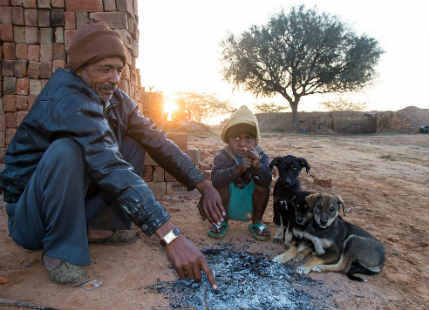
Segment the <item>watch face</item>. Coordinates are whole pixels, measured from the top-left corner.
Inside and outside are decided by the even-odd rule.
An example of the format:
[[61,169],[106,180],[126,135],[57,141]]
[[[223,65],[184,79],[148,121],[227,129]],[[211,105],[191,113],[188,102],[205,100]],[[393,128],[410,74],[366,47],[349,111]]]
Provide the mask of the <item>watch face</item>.
[[180,231],[177,227],[167,233],[161,240],[161,244],[163,245],[167,245],[169,244],[177,238],[180,234]]

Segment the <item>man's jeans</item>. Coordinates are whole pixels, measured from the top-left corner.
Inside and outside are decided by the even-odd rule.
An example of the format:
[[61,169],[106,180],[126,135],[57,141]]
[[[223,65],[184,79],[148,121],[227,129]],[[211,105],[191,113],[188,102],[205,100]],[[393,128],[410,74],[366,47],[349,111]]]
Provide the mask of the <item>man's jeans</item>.
[[[62,259],[76,265],[86,265],[90,263],[87,233],[87,228],[100,229],[130,229],[131,222],[114,202],[113,197],[109,197],[109,193],[103,193],[92,184],[86,169],[82,151],[77,143],[67,137],[53,142],[43,155],[36,169],[19,200],[13,204],[8,204],[6,208],[9,218],[9,233],[15,242],[25,248],[33,250],[43,249],[46,256]],[[126,138],[120,146],[120,150],[124,159],[133,165],[137,174],[143,175],[144,149],[130,138]]]

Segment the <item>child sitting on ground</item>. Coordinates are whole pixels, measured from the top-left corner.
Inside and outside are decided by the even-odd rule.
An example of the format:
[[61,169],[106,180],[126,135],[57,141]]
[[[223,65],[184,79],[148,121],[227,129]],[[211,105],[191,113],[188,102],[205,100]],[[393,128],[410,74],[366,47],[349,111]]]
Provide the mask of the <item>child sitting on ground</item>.
[[262,220],[269,198],[271,178],[271,170],[269,166],[269,158],[258,144],[260,140],[260,133],[257,118],[245,105],[238,109],[226,123],[221,134],[221,139],[228,145],[217,153],[214,161],[214,165],[211,176],[213,184],[221,195],[223,204],[227,211],[227,215],[224,222],[220,226],[214,225],[209,231],[209,236],[213,238],[223,238],[228,230],[228,220],[253,221],[248,226],[250,232],[256,240],[268,240],[271,235],[267,227]]

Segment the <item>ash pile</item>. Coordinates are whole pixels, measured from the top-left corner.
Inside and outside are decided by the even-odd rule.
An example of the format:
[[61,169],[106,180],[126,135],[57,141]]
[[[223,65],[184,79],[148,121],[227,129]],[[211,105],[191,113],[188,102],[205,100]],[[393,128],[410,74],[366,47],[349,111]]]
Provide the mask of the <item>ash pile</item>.
[[[210,286],[205,276],[199,284],[189,280],[159,281],[146,289],[165,295],[169,302],[172,309],[221,310],[241,309],[254,310],[321,310],[336,308],[331,300],[332,294],[329,289],[322,282],[313,280],[295,273],[289,266],[272,262],[268,256],[261,254],[252,254],[246,251],[234,251],[231,247],[208,249],[202,250],[214,274],[219,288],[215,292]],[[309,293],[317,290],[317,295]]]

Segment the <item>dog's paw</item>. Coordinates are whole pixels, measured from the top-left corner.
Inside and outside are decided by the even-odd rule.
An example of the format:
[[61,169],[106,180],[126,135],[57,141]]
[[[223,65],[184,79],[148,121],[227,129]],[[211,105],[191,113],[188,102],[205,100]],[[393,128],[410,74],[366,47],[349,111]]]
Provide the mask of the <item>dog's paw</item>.
[[299,266],[296,268],[296,272],[299,274],[309,274],[311,270],[311,269],[305,266]]
[[324,268],[320,265],[316,265],[318,266],[314,266],[311,270],[312,271],[319,272],[323,272],[324,270]]

